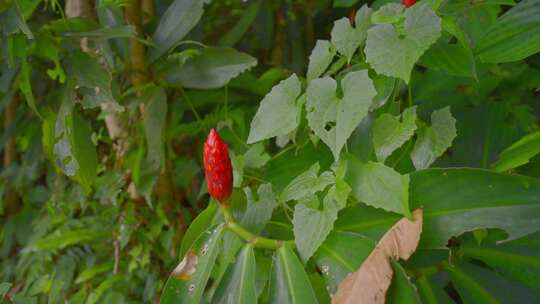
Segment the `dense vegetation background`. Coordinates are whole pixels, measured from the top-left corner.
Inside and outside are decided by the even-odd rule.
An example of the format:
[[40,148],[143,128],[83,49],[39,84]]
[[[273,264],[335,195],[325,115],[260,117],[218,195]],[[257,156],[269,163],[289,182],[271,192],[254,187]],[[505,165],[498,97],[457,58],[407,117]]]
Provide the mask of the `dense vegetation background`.
[[[282,299],[327,302],[345,275],[357,269],[387,229],[418,206],[424,208],[424,229],[417,254],[408,263],[392,264],[401,279],[390,292],[389,302],[420,301],[427,303],[538,303],[540,298],[540,165],[540,134],[537,130],[540,115],[540,1],[486,0],[423,0],[406,10],[399,1],[325,0],[95,0],[1,0],[0,5],[0,110],[3,122],[0,144],[3,161],[0,181],[0,301],[19,303],[157,303],[169,275],[201,232],[220,221],[214,202],[209,204],[202,164],[202,146],[210,128],[216,128],[229,145],[234,172],[233,214],[245,223],[249,208],[269,201],[278,202],[261,208],[250,228],[275,239],[295,239],[299,255],[281,248],[275,258],[299,277],[293,282],[280,281],[271,250],[253,251],[231,236],[216,244],[216,267],[206,269],[211,280],[193,288],[207,299],[240,289],[219,281],[235,280],[235,255],[257,266],[254,287],[259,301],[285,303],[272,295],[272,283],[286,289]],[[313,97],[326,96],[328,83],[320,80],[324,73],[330,80],[331,100],[369,100],[363,115],[351,114],[357,107],[338,109],[353,116],[342,121],[334,107],[319,116],[338,115],[318,126],[312,122],[325,101],[313,107]],[[318,209],[322,193],[335,193],[339,208],[329,216],[326,202]],[[375,41],[372,29],[390,29],[396,30],[396,39]],[[312,288],[313,295],[290,295],[293,288]],[[187,228],[204,209],[204,216],[190,232]],[[422,170],[428,168],[470,167],[474,169]],[[312,227],[316,210],[320,225]],[[286,264],[289,253],[297,264]],[[343,84],[360,80],[361,86]],[[341,82],[337,94],[334,78]]]

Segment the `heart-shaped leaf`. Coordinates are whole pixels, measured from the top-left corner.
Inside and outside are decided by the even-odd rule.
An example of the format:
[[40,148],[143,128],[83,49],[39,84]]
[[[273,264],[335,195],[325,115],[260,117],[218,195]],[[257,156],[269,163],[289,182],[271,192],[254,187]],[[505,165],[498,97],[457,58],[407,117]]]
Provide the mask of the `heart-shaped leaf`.
[[[427,4],[419,3],[406,10],[405,15],[405,19],[402,29],[396,29],[395,25],[389,24],[379,24],[369,29],[365,47],[366,59],[369,64],[374,68],[377,73],[400,78],[409,82],[411,72],[415,64],[424,52],[439,38],[441,30],[441,20]],[[400,27],[399,22],[396,26]]]
[[377,93],[371,80],[368,76],[367,69],[346,74],[341,83],[343,98],[336,97],[337,83],[334,79],[329,77],[319,78],[312,81],[308,87],[307,92],[307,118],[310,127],[321,140],[332,150],[335,160],[338,160],[340,152],[349,137],[359,123],[367,114],[373,99]]
[[400,122],[398,117],[386,113],[377,118],[374,123],[373,130],[373,142],[376,155],[379,161],[384,162],[388,156],[392,155],[392,152],[401,146],[413,135],[416,128],[416,106],[405,110],[401,116],[402,121]]

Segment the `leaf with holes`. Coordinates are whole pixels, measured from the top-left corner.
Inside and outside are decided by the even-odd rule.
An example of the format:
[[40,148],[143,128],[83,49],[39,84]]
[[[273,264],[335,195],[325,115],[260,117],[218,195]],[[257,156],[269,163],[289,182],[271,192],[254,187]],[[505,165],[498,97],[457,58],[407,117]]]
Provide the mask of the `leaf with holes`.
[[200,303],[216,259],[221,247],[220,247],[224,226],[220,224],[209,229],[200,237],[188,251],[182,260],[174,270],[167,281],[163,290],[161,297],[161,303],[165,304],[184,303]]

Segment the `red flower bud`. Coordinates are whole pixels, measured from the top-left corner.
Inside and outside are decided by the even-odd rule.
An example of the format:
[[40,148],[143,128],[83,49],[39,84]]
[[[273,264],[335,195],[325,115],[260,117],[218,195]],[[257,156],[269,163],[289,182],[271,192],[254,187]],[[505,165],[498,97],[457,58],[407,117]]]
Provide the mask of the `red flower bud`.
[[416,0],[402,0],[402,2],[405,6],[405,7],[409,8],[410,7],[416,3]]
[[208,192],[213,198],[222,203],[226,201],[231,196],[233,180],[232,168],[227,145],[222,139],[219,134],[215,129],[211,129],[204,145],[204,150],[203,154],[204,158],[204,165],[208,188]]

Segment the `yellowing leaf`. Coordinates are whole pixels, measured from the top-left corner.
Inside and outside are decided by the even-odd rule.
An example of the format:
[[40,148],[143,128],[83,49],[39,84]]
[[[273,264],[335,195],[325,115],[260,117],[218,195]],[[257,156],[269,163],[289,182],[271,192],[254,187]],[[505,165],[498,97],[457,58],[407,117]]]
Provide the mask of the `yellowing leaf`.
[[336,293],[332,299],[332,304],[374,303],[385,303],[385,295],[391,283],[393,272],[389,259],[400,259],[407,260],[415,251],[419,242],[422,230],[423,216],[422,209],[416,209],[413,213],[413,221],[404,218],[397,222],[381,239],[376,247],[363,263],[357,271],[348,275],[340,284]]

